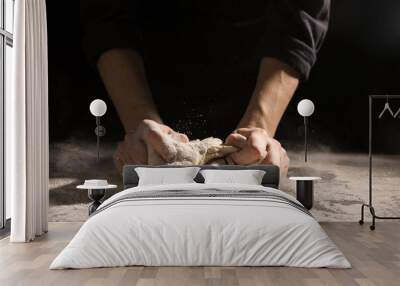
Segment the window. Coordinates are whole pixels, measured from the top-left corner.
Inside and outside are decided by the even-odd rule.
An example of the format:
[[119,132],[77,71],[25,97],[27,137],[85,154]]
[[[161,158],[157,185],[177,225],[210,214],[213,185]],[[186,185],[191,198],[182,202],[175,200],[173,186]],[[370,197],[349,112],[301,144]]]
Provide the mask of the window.
[[12,53],[13,42],[14,0],[0,0],[0,228],[5,228],[7,220],[11,217],[10,208],[10,195],[4,187],[4,156],[5,152],[4,147],[4,136],[5,126],[4,117],[5,95],[11,92],[11,75],[13,62]]

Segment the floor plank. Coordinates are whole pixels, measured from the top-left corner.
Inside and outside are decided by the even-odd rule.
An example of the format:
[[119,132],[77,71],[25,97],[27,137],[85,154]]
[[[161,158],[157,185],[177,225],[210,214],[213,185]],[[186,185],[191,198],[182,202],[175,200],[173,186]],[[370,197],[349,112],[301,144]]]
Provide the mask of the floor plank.
[[383,286],[399,285],[397,276],[400,271],[400,222],[379,222],[376,231],[370,231],[367,225],[360,226],[356,223],[325,223],[321,224],[331,238],[345,254],[352,264],[353,269],[315,269],[280,267],[128,267],[76,270],[64,270],[52,271],[48,270],[49,264],[70,240],[80,227],[81,223],[58,223],[50,223],[49,233],[31,243],[25,244],[10,244],[7,238],[0,240],[0,285],[5,286],[30,285],[68,285],[125,285],[148,286],[179,286],[183,285],[204,286],[218,286],[222,285],[233,286],[297,285],[310,286],[329,285],[364,286]]

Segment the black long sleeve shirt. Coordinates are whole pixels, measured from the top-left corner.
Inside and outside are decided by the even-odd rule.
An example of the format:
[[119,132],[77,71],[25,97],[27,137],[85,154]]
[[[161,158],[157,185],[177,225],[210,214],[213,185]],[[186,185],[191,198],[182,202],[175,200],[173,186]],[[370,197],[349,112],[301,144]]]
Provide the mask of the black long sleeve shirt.
[[84,47],[90,60],[94,63],[103,52],[115,48],[128,48],[136,50],[142,55],[154,99],[164,121],[173,128],[186,133],[197,132],[191,135],[198,137],[211,136],[225,136],[235,128],[247,105],[254,88],[260,62],[263,57],[277,58],[290,66],[297,71],[303,80],[307,79],[323,41],[328,27],[330,0],[254,0],[250,1],[228,0],[174,0],[166,1],[144,0],[81,0],[81,13],[84,36]]
[[307,79],[323,41],[328,27],[330,0],[257,0],[251,1],[227,0],[207,0],[197,1],[173,0],[169,1],[133,0],[81,0],[81,16],[84,27],[84,38],[85,48],[89,57],[94,60],[104,51],[114,48],[132,48],[148,54],[157,54],[156,60],[168,58],[184,65],[200,63],[212,65],[222,69],[246,68],[246,65],[252,65],[263,57],[273,57],[281,60],[295,69],[303,79]]

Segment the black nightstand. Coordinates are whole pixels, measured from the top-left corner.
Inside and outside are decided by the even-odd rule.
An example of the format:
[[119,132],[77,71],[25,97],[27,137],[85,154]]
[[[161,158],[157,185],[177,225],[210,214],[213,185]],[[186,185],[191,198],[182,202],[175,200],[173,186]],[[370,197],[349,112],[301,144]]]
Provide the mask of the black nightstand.
[[310,210],[313,206],[313,201],[314,181],[318,180],[322,180],[321,179],[320,177],[290,177],[289,179],[293,181],[296,181],[296,199],[303,204],[306,209]]
[[108,184],[106,180],[85,180],[85,184],[77,186],[77,189],[87,189],[88,191],[88,196],[91,200],[92,202],[88,207],[88,212],[89,216],[94,212],[95,212],[102,202],[101,201],[104,197],[107,190],[109,189],[113,189],[117,188],[117,185],[112,185]]

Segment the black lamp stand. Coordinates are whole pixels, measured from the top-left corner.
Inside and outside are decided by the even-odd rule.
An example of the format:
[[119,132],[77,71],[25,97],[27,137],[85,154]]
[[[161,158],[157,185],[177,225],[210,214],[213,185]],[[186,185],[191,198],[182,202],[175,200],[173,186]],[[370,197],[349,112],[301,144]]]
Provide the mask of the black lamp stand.
[[105,127],[100,124],[100,117],[98,116],[96,116],[96,125],[95,132],[97,140],[97,145],[96,143],[97,151],[97,161],[101,160],[100,159],[100,137],[102,137],[106,134],[106,130]]
[[304,128],[305,126],[304,133],[305,139],[304,143],[305,151],[305,162],[307,162],[308,145],[308,117],[306,116],[304,116]]

